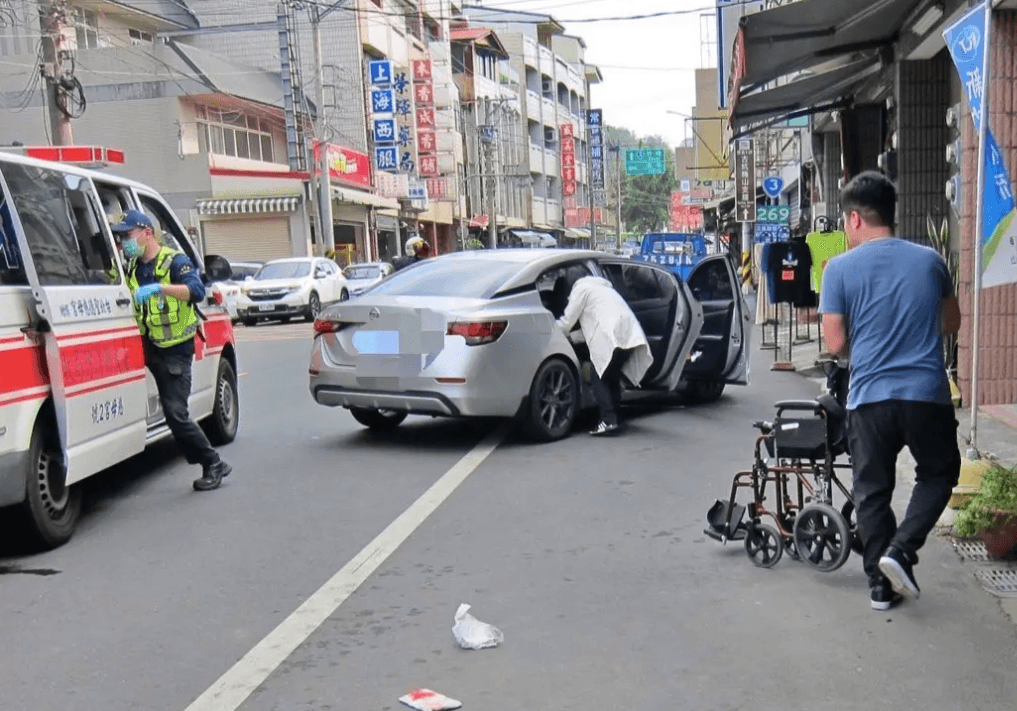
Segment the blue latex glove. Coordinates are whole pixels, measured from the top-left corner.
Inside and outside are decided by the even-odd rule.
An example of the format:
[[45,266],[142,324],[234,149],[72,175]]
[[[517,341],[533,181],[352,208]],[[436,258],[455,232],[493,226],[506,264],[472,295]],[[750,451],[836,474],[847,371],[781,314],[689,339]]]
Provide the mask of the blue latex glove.
[[149,284],[138,287],[134,295],[135,302],[139,305],[142,305],[147,302],[150,298],[159,294],[161,290],[161,286],[158,284]]

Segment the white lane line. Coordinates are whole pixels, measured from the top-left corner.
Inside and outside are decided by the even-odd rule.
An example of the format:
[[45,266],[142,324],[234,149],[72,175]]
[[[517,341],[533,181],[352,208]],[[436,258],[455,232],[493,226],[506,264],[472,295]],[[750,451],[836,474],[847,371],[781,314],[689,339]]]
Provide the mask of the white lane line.
[[440,478],[369,544],[185,709],[185,711],[234,711],[326,620],[383,564],[493,452],[508,434],[508,425],[503,425],[478,444]]

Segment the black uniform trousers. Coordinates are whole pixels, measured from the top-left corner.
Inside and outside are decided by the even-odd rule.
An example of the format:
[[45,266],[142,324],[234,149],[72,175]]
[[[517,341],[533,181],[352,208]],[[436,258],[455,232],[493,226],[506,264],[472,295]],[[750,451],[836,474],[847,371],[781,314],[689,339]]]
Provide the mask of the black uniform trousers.
[[206,468],[220,461],[220,457],[210,443],[202,428],[190,418],[188,401],[192,384],[192,366],[194,355],[194,340],[162,349],[145,337],[145,348],[146,364],[152,373],[156,382],[164,415],[175,440],[189,464],[200,464]]

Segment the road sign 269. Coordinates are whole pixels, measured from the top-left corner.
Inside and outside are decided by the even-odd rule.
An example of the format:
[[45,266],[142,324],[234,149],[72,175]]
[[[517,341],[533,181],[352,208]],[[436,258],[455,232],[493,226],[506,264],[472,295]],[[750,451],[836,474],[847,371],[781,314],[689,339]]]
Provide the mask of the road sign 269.
[[790,221],[790,213],[791,209],[789,205],[774,205],[772,206],[758,206],[756,219],[757,223],[785,224]]

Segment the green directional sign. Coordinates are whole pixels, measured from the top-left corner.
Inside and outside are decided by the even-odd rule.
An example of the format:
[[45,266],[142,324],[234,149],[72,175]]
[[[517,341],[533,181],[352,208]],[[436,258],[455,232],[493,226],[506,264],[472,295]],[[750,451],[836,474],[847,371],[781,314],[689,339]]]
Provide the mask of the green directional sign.
[[661,175],[667,173],[667,149],[627,149],[625,153],[626,173],[631,176],[650,175]]

